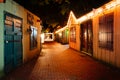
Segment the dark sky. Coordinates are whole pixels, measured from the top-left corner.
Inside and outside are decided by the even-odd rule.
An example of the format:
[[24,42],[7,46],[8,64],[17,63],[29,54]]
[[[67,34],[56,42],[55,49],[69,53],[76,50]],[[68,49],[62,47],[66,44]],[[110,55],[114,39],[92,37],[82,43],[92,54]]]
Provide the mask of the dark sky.
[[13,0],[17,2],[29,10],[33,13],[35,14],[42,19],[43,22],[47,22],[48,24],[53,26],[57,25],[61,25],[62,26],[66,25],[67,19],[68,21],[69,12],[72,10],[76,16],[77,18],[90,11],[94,8],[100,7],[102,5],[112,0]]

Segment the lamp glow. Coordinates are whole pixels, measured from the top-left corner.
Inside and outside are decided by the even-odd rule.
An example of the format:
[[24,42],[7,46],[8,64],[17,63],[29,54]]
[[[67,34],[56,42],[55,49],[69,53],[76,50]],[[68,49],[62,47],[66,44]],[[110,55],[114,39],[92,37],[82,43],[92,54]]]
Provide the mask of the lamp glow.
[[44,33],[42,33],[41,36],[41,43],[44,43]]

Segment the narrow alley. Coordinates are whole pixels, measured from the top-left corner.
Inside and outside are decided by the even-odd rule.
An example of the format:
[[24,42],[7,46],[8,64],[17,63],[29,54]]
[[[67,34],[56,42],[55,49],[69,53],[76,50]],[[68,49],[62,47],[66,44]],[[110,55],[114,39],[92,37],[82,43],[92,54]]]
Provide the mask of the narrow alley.
[[13,71],[6,75],[5,79],[2,80],[120,80],[120,70],[113,68],[102,63],[85,54],[83,54],[68,47],[70,46],[66,45],[62,45],[56,42],[51,42],[53,43],[45,43],[43,44],[43,48],[39,56],[31,61],[17,68]]

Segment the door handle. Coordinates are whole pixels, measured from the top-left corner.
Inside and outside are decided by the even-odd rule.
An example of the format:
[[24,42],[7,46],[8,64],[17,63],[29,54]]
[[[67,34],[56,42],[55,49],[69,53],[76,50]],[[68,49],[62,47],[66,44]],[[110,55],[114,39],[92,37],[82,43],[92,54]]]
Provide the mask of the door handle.
[[9,43],[10,42],[6,40],[5,43]]

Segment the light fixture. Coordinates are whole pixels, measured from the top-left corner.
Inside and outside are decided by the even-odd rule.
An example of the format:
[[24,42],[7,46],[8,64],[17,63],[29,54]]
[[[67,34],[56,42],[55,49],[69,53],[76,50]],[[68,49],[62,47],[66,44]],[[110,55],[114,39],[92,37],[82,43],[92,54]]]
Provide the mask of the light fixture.
[[30,35],[32,32],[32,31],[30,27],[28,29],[27,27],[27,31]]

